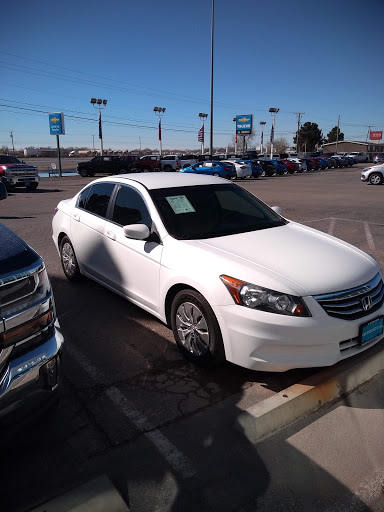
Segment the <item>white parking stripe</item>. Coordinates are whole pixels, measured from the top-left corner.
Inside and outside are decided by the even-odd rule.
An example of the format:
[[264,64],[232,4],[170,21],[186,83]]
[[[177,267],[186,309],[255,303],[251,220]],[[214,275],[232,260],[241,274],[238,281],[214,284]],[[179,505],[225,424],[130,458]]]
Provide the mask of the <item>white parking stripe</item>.
[[369,226],[367,222],[364,222],[364,227],[367,239],[368,244],[370,251],[376,252],[376,249],[372,235],[370,231]]
[[331,235],[333,235],[334,228],[335,226],[335,222],[336,222],[335,218],[331,218],[330,221],[330,225],[328,230],[328,234]]
[[[196,471],[192,465],[191,461],[181,452],[157,429],[138,411],[134,409],[134,405],[129,401],[117,387],[112,386],[107,389],[105,393],[108,397],[118,409],[120,413],[124,414],[138,429],[143,432],[145,437],[154,444],[157,449],[178,474],[184,479],[190,478],[196,474]],[[107,382],[108,380],[99,369],[94,366],[81,352],[78,348],[66,343],[66,349],[79,364],[92,381],[98,384]]]

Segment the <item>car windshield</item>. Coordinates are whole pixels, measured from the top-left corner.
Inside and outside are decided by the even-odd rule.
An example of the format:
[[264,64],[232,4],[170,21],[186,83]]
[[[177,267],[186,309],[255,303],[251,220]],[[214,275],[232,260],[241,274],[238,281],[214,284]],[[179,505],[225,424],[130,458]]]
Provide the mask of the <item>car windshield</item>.
[[0,155],[0,164],[17,163],[21,163],[16,157],[7,155]]
[[180,240],[205,239],[277,227],[284,225],[288,222],[257,198],[239,186],[231,184],[223,185],[206,185],[160,189],[150,191],[151,196],[157,208],[165,226],[170,235]]

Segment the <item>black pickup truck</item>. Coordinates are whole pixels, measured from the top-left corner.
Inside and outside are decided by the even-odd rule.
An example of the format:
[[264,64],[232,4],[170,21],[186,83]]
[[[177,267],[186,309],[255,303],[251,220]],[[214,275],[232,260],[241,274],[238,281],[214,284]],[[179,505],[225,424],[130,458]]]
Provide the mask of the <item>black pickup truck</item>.
[[138,160],[138,156],[134,155],[119,156],[115,155],[108,155],[106,156],[98,156],[88,161],[77,163],[77,171],[82,177],[93,176],[98,173],[107,174],[122,174],[136,171],[135,164]]

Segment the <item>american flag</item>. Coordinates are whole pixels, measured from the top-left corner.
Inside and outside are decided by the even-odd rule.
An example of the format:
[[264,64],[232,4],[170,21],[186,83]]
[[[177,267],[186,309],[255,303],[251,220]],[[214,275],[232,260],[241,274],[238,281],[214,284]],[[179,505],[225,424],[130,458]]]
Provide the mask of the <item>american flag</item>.
[[159,119],[159,130],[158,130],[159,132],[158,136],[159,134],[159,141],[161,141],[161,122]]
[[99,115],[99,139],[102,139],[102,128],[101,119],[101,115]]
[[271,145],[274,141],[274,128],[272,124],[270,139]]
[[261,147],[263,147],[263,131],[261,134]]
[[204,142],[204,124],[203,124],[198,133],[198,142]]

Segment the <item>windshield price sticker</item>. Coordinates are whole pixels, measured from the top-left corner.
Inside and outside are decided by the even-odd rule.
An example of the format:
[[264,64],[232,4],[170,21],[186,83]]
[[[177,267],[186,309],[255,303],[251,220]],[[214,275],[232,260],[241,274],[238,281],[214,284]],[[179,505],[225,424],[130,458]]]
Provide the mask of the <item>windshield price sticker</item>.
[[177,196],[172,196],[166,197],[166,198],[168,202],[175,214],[179,214],[196,212],[196,211],[185,195],[181,195]]

